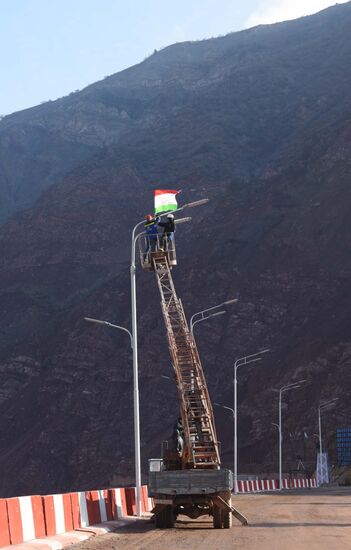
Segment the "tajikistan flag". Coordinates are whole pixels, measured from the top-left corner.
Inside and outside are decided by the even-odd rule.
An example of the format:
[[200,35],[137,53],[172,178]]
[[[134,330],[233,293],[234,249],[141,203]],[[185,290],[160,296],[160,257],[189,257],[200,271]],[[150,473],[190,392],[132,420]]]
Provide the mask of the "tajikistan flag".
[[172,211],[177,209],[178,207],[177,203],[176,196],[180,191],[174,190],[164,190],[156,189],[154,192],[154,200],[155,214],[163,213]]

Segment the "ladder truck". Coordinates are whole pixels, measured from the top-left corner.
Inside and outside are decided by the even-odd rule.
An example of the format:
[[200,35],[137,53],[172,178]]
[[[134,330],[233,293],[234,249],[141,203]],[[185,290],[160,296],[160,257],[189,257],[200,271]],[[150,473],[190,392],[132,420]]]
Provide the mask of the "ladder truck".
[[212,407],[206,382],[195,340],[188,326],[181,300],[178,298],[171,274],[171,268],[177,264],[174,234],[172,241],[158,236],[152,251],[145,235],[144,241],[139,240],[141,261],[142,268],[155,274],[161,298],[161,305],[168,338],[168,345],[174,370],[180,405],[180,424],[182,428],[182,448],[177,450],[165,448],[162,444],[162,458],[149,460],[148,494],[154,499],[154,516],[155,526],[161,528],[169,528],[173,527],[178,515],[182,514],[195,519],[203,515],[213,516],[213,528],[231,528],[233,515],[246,526],[247,520],[231,504],[231,491],[233,484],[233,475],[230,469],[221,468],[219,449]]

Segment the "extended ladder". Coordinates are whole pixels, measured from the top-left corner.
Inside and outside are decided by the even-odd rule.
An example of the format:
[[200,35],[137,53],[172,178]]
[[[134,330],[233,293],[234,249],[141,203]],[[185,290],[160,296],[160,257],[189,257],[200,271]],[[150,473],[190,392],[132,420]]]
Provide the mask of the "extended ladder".
[[220,468],[220,459],[212,408],[202,367],[193,335],[189,330],[182,305],[176,294],[168,261],[168,253],[161,251],[151,252],[152,265],[155,272],[161,296],[161,303],[168,336],[169,348],[175,372],[180,401],[181,414],[184,432],[184,449],[182,457],[183,468]]

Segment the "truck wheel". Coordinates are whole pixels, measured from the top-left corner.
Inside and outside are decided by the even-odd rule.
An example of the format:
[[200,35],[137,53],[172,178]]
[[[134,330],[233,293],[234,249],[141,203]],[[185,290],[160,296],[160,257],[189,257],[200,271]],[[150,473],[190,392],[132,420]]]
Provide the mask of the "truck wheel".
[[227,529],[232,527],[232,515],[231,511],[227,510],[223,510],[222,513],[222,524],[224,529]]
[[174,526],[175,520],[173,506],[170,505],[165,508],[166,524],[165,526],[168,528],[173,528]]
[[213,526],[215,529],[219,529],[222,528],[222,511],[218,506],[214,505],[213,508]]
[[155,518],[155,524],[156,528],[170,528],[174,527],[174,523],[175,521],[173,511],[173,507],[169,505],[170,506],[166,506],[156,513]]
[[[225,530],[232,527],[232,514],[231,510],[227,509],[226,510],[222,510],[222,526]],[[231,508],[231,492],[225,492],[222,496],[222,497]]]
[[160,511],[155,513],[155,527],[158,528],[164,528],[164,517],[163,510]]

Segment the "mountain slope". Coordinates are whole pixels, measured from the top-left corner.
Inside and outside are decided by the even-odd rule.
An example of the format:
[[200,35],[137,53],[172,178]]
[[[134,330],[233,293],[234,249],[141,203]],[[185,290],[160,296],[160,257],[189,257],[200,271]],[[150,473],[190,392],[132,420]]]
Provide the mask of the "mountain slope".
[[246,177],[255,174],[265,166],[269,158],[276,158],[291,140],[324,113],[331,110],[348,96],[349,76],[344,72],[350,57],[349,33],[351,9],[348,3],[296,21],[270,26],[262,26],[220,38],[171,46],[149,57],[146,61],[64,98],[5,117],[0,123],[0,219],[5,220],[14,212],[32,205],[42,192],[103,147],[113,144],[122,149],[141,134],[157,131],[160,139],[157,160],[162,157],[162,147],[175,147],[177,155],[171,156],[176,160],[191,148],[193,166],[200,170],[205,152],[210,159],[203,171],[213,169]]

